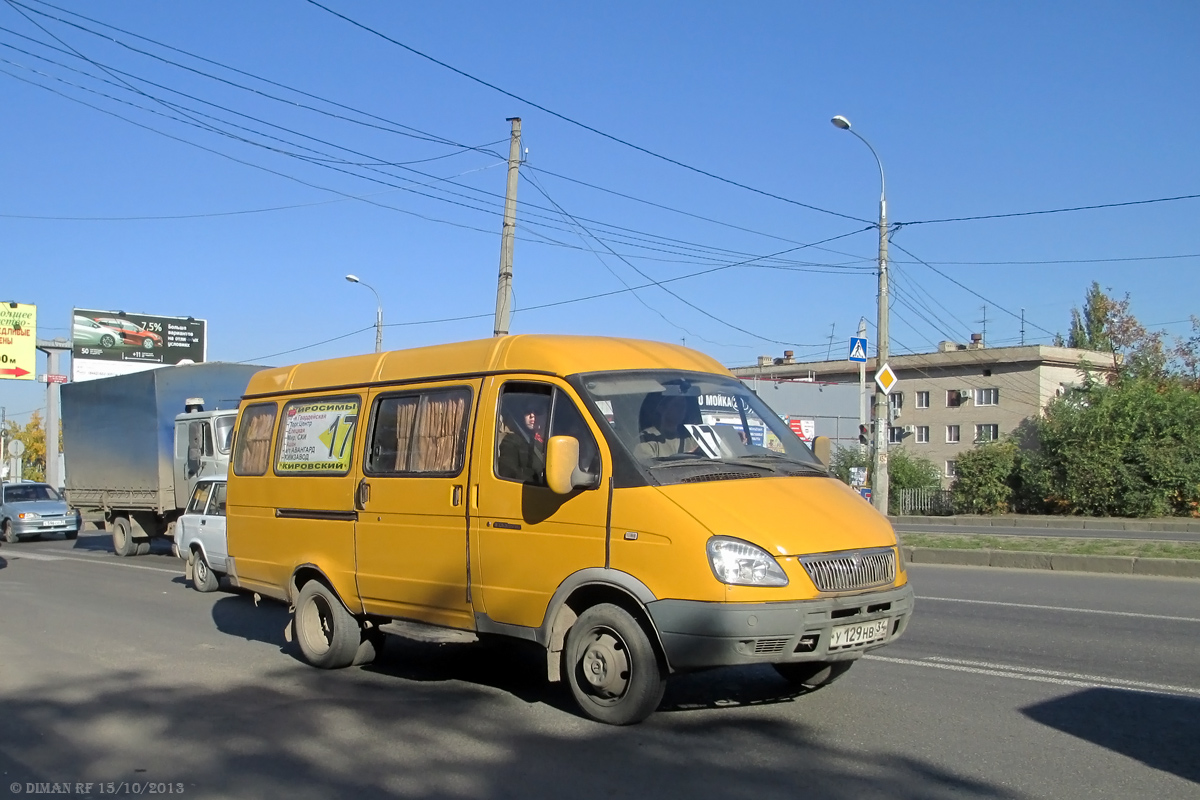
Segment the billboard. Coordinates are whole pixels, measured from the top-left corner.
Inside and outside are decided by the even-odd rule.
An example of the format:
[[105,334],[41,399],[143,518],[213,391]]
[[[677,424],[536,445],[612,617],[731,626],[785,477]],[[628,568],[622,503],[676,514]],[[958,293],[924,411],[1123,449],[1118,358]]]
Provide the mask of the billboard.
[[0,303],[0,379],[34,380],[36,376],[36,306],[11,302]]
[[203,363],[206,357],[206,321],[188,317],[172,317],[76,308],[73,313],[72,342],[72,381],[79,381],[112,376],[183,363]]

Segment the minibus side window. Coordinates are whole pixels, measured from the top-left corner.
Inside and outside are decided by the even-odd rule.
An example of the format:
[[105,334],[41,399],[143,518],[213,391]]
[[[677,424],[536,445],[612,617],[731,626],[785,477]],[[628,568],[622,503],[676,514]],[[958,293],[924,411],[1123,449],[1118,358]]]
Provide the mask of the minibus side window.
[[234,474],[241,476],[259,476],[265,474],[270,460],[270,441],[276,414],[276,406],[273,402],[249,407],[243,412],[235,446],[233,465]]
[[579,468],[596,475],[600,468],[599,449],[580,412],[567,394],[561,390],[542,384],[519,382],[510,382],[503,386],[500,397],[494,472],[498,478],[522,483],[545,486],[545,446],[548,436],[563,435],[575,437],[580,443]]
[[381,397],[376,402],[371,440],[364,471],[373,475],[456,475],[461,471],[465,458],[471,391],[463,386],[452,389]]

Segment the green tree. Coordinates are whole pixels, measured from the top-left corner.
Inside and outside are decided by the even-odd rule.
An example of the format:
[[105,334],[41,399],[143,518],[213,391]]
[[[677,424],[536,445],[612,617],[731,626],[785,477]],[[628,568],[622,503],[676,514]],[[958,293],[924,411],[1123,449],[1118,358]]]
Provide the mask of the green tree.
[[1044,414],[1031,423],[1037,448],[1023,453],[1013,466],[1019,510],[1099,516],[1200,516],[1200,395],[1176,378],[1160,378],[1124,372],[1111,385],[1093,379],[1049,403]]
[[1108,325],[1113,308],[1113,301],[1102,291],[1098,282],[1093,282],[1086,295],[1082,313],[1076,308],[1072,308],[1070,330],[1066,345],[1073,348],[1107,352],[1112,352],[1112,341],[1109,334]]
[[[21,441],[25,446],[25,451],[22,456],[23,465],[21,477],[25,480],[44,481],[46,467],[45,432],[40,412],[35,410],[24,427],[12,420],[6,422],[4,439],[6,443],[15,440]],[[7,451],[4,455],[7,459]]]
[[[888,469],[889,473],[889,505],[895,506],[898,490],[924,488],[932,489],[941,487],[941,472],[931,460],[911,455],[904,448],[894,447],[889,449]],[[850,483],[850,468],[857,467],[868,469],[868,475],[872,459],[857,447],[844,447],[838,449],[832,456],[830,468],[831,473],[846,483]]]
[[1013,476],[1018,454],[1016,441],[1001,441],[979,444],[973,449],[959,453],[956,462],[956,477],[951,488],[955,512],[962,514],[999,514],[1010,510],[1013,497]]

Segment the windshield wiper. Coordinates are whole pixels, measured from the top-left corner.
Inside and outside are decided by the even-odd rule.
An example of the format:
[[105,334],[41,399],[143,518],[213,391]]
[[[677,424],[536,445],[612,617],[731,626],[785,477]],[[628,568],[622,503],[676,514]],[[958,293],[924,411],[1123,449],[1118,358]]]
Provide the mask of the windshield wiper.
[[[754,454],[740,457],[740,458],[731,462],[734,463],[756,459],[770,459],[776,461],[786,461],[789,467],[793,465],[795,468],[820,475],[827,475],[828,471],[823,466],[804,461],[801,461],[791,457],[774,453],[766,454]],[[783,468],[783,464],[772,465],[773,467]]]

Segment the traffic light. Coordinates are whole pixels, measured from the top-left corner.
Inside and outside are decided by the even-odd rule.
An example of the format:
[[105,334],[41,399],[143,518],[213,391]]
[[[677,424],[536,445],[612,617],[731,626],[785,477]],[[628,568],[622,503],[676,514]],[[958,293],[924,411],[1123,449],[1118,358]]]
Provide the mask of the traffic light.
[[859,427],[859,440],[860,444],[867,445],[870,443],[870,430],[869,426],[865,424],[861,424]]

